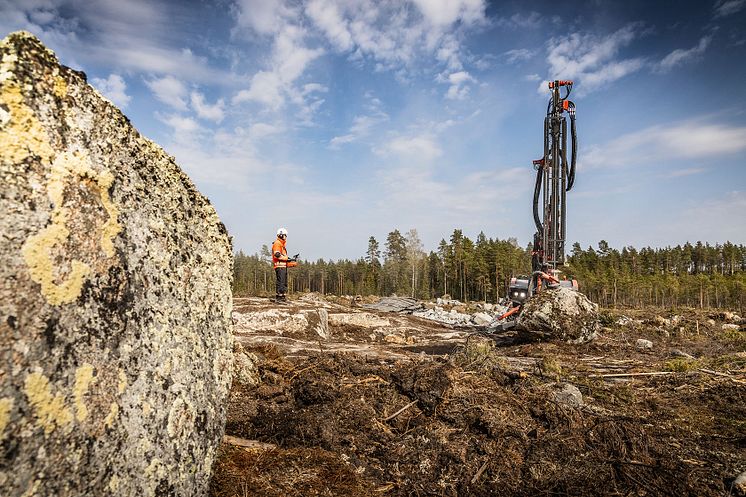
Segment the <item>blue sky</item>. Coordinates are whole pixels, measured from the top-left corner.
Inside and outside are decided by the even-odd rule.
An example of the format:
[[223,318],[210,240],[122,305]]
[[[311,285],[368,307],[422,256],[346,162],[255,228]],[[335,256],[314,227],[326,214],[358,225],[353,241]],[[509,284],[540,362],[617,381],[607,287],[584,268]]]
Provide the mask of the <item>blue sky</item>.
[[541,157],[547,79],[573,79],[580,147],[576,186],[568,195],[568,241],[594,246],[602,238],[614,246],[662,246],[696,240],[746,242],[746,0],[671,2],[626,1],[548,2],[485,2],[481,0],[321,0],[299,1],[235,0],[162,2],[138,0],[0,0],[0,34],[22,29],[35,33],[67,65],[86,72],[91,83],[122,109],[140,131],[167,149],[213,203],[233,236],[235,248],[252,254],[273,240],[277,226],[289,229],[289,250],[310,259],[362,257],[372,234],[383,244],[388,231],[416,228],[427,250],[458,227],[473,238],[482,230],[490,237],[516,237],[523,246],[533,238],[531,199],[534,177],[531,160]]

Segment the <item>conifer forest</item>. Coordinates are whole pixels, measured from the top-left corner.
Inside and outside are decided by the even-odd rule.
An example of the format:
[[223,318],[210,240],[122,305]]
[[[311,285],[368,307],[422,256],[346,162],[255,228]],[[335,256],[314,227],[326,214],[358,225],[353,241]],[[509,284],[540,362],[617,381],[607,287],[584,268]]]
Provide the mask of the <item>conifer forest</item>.
[[[521,247],[515,238],[488,238],[481,232],[474,241],[456,228],[448,239],[442,239],[435,250],[425,251],[415,229],[403,234],[398,230],[391,231],[382,243],[372,236],[368,240],[367,251],[356,260],[329,260],[305,261],[289,272],[289,291],[342,295],[395,295],[429,299],[446,295],[462,300],[494,302],[505,296],[510,279],[530,272],[531,246]],[[664,307],[686,306],[703,308],[714,307],[743,309],[746,305],[746,246],[728,242],[713,244],[699,242],[663,248],[612,247],[602,239],[595,247],[582,248],[578,242],[572,245],[565,274],[578,280],[582,291],[603,306],[641,307],[650,305]],[[274,291],[274,276],[269,248],[264,245],[258,254],[236,253],[234,269],[234,292],[238,295],[260,295]]]

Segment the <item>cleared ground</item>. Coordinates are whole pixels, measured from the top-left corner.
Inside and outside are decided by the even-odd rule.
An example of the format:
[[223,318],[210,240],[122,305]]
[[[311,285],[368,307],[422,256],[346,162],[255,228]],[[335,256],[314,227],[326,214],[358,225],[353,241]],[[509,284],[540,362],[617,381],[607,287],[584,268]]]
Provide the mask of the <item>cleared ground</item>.
[[[543,342],[518,344],[511,337],[493,337],[476,328],[457,329],[411,316],[371,312],[349,299],[327,300],[311,294],[284,306],[261,299],[235,299],[236,339],[255,357],[258,368],[244,372],[252,380],[234,382],[226,431],[231,438],[221,447],[211,491],[213,496],[342,495],[729,495],[732,480],[746,469],[746,331],[737,316],[691,310],[604,311],[602,336],[588,345]],[[652,341],[652,349],[639,348],[637,339]]]

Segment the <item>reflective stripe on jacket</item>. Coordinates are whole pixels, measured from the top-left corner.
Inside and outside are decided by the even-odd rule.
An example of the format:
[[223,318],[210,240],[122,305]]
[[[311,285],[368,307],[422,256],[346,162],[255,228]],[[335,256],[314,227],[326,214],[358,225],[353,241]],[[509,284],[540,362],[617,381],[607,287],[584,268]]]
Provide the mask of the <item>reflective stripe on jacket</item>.
[[277,238],[272,246],[272,259],[274,268],[283,267],[288,267],[287,258],[287,251],[285,245],[285,241],[279,238]]

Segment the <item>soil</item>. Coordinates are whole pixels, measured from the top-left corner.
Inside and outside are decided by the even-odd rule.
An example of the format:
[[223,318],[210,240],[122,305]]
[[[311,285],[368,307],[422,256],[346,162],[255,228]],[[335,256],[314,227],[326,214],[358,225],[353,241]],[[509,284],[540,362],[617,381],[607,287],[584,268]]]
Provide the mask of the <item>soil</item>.
[[[380,315],[391,319],[391,328],[380,332],[404,336],[416,343],[395,343],[370,339],[370,330],[334,330],[329,341],[298,338],[289,345],[275,339],[277,334],[236,327],[237,340],[258,357],[259,385],[251,386],[234,382],[228,410],[227,435],[264,443],[257,447],[243,447],[225,441],[216,460],[211,491],[213,497],[244,496],[491,495],[616,495],[729,496],[731,482],[746,469],[746,330],[722,330],[722,315],[691,309],[672,312],[650,309],[639,311],[602,311],[604,328],[600,337],[584,346],[557,342],[518,343],[494,339],[479,330],[457,330],[405,316]],[[582,404],[567,402],[555,393],[568,382],[582,392]],[[237,312],[249,314],[266,308],[267,302],[238,301]],[[318,300],[290,303],[291,312],[306,310]],[[338,303],[327,303],[329,312],[357,312]],[[653,348],[645,351],[635,347],[638,337],[653,341]],[[632,373],[662,373],[648,376],[601,376]],[[631,319],[624,325],[617,320],[623,315]],[[695,356],[685,359],[676,350]]]

